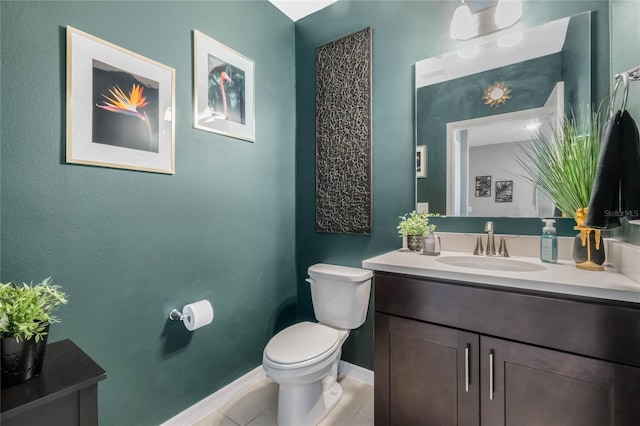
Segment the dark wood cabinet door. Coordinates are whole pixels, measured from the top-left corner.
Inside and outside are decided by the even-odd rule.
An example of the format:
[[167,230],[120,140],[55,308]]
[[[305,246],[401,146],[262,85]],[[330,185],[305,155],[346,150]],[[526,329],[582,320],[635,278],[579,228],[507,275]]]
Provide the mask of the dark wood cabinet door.
[[[479,335],[454,329],[397,317],[384,316],[388,326],[388,337],[386,347],[377,349],[384,350],[388,355],[388,378],[386,394],[388,409],[378,413],[378,395],[376,395],[376,424],[454,426],[479,425]],[[376,393],[379,384],[376,377]]]
[[481,370],[482,380],[481,399],[482,425],[530,426],[600,426],[622,424],[615,421],[614,411],[615,405],[615,364],[607,362],[494,338],[481,336]]
[[[504,289],[440,279],[414,277],[376,271],[375,280],[375,426],[395,425],[572,426],[640,426],[640,341],[638,334],[640,323],[640,305]],[[465,348],[469,356],[469,392],[465,380]]]

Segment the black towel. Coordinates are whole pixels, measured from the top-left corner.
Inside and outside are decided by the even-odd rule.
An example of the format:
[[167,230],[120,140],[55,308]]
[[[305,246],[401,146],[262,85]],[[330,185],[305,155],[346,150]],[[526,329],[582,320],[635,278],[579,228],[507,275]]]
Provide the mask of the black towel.
[[596,229],[610,229],[620,226],[620,217],[625,217],[629,220],[635,220],[640,219],[640,141],[636,124],[627,112],[622,113],[618,111],[610,120],[604,133],[596,175],[593,187],[585,226]]

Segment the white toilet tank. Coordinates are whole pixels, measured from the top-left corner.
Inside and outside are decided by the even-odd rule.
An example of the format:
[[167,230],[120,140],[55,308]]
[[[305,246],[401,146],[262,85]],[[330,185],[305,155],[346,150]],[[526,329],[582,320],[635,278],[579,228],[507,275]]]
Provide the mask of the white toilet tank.
[[308,267],[308,274],[315,315],[319,323],[336,328],[350,330],[360,327],[365,321],[370,299],[371,279],[373,275],[372,271],[364,269],[325,264],[316,264]]

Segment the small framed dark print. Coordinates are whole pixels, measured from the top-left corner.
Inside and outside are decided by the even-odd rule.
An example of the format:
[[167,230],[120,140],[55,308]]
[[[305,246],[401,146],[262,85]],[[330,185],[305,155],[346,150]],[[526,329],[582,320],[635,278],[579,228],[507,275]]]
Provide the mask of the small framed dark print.
[[476,182],[475,197],[491,197],[491,176],[476,176]]
[[509,180],[510,181],[496,181],[495,202],[499,203],[512,202],[513,192],[513,181]]

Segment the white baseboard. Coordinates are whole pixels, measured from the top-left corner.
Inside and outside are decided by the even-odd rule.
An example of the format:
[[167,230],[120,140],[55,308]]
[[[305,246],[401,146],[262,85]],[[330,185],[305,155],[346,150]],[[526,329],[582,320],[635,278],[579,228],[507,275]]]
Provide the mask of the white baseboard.
[[[188,408],[172,418],[163,423],[161,426],[180,426],[188,424],[193,424],[197,422],[218,409],[231,400],[247,391],[261,380],[266,377],[264,370],[261,365],[246,374],[202,400]],[[365,368],[340,360],[338,368],[339,373],[369,385],[373,386],[374,382],[374,372]]]
[[162,424],[161,426],[179,426],[193,424],[215,411],[231,400],[247,391],[261,380],[266,377],[265,372],[261,365],[246,374],[180,413]]
[[370,386],[374,386],[374,372],[365,368],[340,360],[338,368],[339,373],[349,377],[360,381]]

